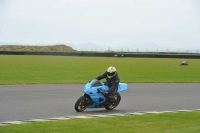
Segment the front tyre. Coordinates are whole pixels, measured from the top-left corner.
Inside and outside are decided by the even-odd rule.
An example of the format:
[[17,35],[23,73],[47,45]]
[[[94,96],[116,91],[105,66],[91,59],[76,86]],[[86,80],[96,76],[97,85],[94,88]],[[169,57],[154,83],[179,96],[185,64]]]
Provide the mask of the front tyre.
[[116,107],[117,107],[121,100],[121,95],[118,93],[117,92],[114,96],[115,101],[113,101],[111,100],[106,103],[105,108],[107,110],[112,110]]
[[89,106],[90,102],[90,98],[86,96],[81,96],[76,102],[74,107],[77,112],[82,112],[83,111]]

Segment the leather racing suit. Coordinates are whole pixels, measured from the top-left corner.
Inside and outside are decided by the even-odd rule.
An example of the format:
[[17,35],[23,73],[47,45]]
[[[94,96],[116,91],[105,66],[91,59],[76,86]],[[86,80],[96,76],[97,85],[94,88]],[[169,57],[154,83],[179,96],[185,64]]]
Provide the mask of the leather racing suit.
[[106,80],[106,84],[108,85],[109,89],[107,92],[107,95],[108,99],[112,99],[112,98],[117,91],[118,90],[118,86],[120,81],[120,79],[117,72],[116,73],[114,77],[110,78],[107,77],[107,71],[105,72],[101,75],[98,76],[94,79],[100,80],[105,78]]

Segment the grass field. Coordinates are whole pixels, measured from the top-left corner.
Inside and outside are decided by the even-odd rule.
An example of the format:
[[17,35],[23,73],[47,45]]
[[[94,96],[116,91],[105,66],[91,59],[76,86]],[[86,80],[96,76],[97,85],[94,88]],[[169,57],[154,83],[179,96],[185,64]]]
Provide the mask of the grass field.
[[0,133],[199,133],[200,129],[200,112],[189,112],[185,113],[181,112],[183,113],[178,113],[156,114],[151,114],[139,116],[123,116],[104,118],[79,119],[74,119],[62,121],[47,122],[31,123],[19,125],[0,126]]
[[127,58],[105,57],[84,57],[62,56],[34,56],[24,55],[20,56],[12,55],[0,55],[0,84],[48,84],[81,83],[85,83],[90,80],[93,79],[98,75],[103,73],[108,67],[112,65],[116,67],[121,79],[121,82],[125,82],[129,83],[131,82],[136,83],[144,83],[142,82],[151,83],[166,83],[177,82],[182,83],[189,82],[191,83],[200,82],[200,59],[187,59],[189,66],[179,66],[179,62],[183,61],[185,59],[161,58]]

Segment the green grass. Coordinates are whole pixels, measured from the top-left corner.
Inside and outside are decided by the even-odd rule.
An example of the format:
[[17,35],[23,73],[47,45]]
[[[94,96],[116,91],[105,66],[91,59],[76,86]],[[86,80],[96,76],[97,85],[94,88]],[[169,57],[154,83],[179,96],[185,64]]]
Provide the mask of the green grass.
[[179,62],[183,61],[185,59],[159,58],[127,58],[105,57],[84,57],[62,56],[34,56],[24,55],[20,56],[12,55],[0,55],[0,84],[46,84],[81,83],[85,83],[90,80],[95,78],[98,75],[103,73],[108,67],[112,65],[116,67],[121,79],[121,82],[125,82],[130,83],[130,82],[137,83],[170,83],[174,82],[187,83],[185,82],[195,83],[200,82],[200,59],[187,59],[189,66],[179,66]]
[[0,126],[0,133],[111,133],[109,132],[116,133],[199,133],[200,129],[200,112],[190,112],[184,113],[182,112],[180,113],[155,114],[144,115],[142,116],[126,116],[120,117],[122,116],[107,118],[102,118],[80,119],[74,119],[62,121],[46,122],[31,123],[19,125]]

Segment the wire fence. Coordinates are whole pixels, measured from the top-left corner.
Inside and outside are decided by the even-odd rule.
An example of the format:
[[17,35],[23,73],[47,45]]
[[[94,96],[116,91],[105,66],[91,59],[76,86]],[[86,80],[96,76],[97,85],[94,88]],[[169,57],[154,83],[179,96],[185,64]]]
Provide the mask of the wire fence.
[[146,53],[150,52],[159,53],[161,52],[166,53],[200,53],[200,48],[198,49],[177,49],[169,48],[165,49],[161,48],[163,49],[159,48],[161,49],[157,48],[154,49],[150,48],[110,48],[112,47],[105,48],[85,47],[73,47],[74,50],[79,51],[87,51],[102,52],[148,52]]

